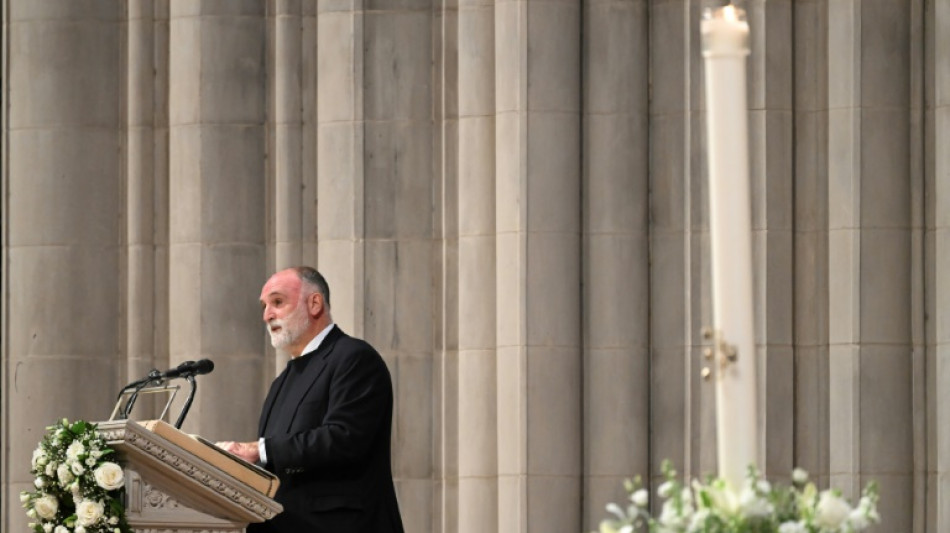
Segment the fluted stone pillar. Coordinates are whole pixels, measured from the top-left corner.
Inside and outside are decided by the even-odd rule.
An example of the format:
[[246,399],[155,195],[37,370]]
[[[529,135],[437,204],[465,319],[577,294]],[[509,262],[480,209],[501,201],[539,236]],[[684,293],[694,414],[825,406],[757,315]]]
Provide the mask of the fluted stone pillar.
[[926,30],[927,31],[925,68],[929,75],[925,79],[925,110],[926,154],[925,183],[928,194],[926,224],[927,234],[925,255],[933,258],[927,268],[928,301],[927,311],[930,318],[927,334],[927,382],[928,434],[927,467],[926,533],[934,533],[950,529],[950,396],[947,385],[950,374],[950,255],[950,151],[945,147],[950,146],[950,71],[946,55],[950,47],[950,4],[943,2],[928,2]]
[[646,1],[597,0],[584,4],[584,93],[582,210],[583,214],[583,264],[584,411],[583,420],[584,455],[583,530],[596,529],[606,503],[624,501],[622,479],[649,471],[649,422],[650,393],[649,180],[649,21]]
[[434,261],[441,249],[436,244],[438,214],[434,204],[439,190],[434,168],[432,108],[435,101],[432,85],[433,31],[433,5],[427,0],[373,4],[363,15],[363,39],[356,42],[362,47],[364,135],[363,168],[364,191],[365,271],[362,283],[365,288],[364,337],[383,353],[394,376],[396,398],[393,435],[395,480],[407,531],[431,531],[436,489],[432,480],[434,460],[433,434],[436,430],[434,394],[439,385],[434,381],[436,341],[442,319],[436,311],[439,294],[436,283],[441,270]]
[[459,351],[458,360],[458,466],[459,470],[458,505],[458,531],[466,533],[493,530],[498,527],[498,453],[496,369],[495,216],[495,149],[494,2],[490,0],[461,0],[458,12],[458,132],[458,303],[461,319],[458,324]]
[[170,2],[170,149],[170,231],[169,286],[170,312],[169,335],[170,364],[207,357],[215,361],[215,373],[200,378],[200,393],[185,425],[210,438],[252,439],[255,435],[259,410],[269,378],[263,370],[264,335],[257,299],[259,288],[265,279],[265,139],[264,47],[265,35],[264,5],[256,0],[217,3]]
[[521,0],[503,0],[495,2],[496,219],[498,468],[498,531],[526,532],[581,530],[581,423],[582,389],[581,377],[580,208],[577,196],[581,184],[580,139],[580,2],[561,0],[540,3]]
[[910,78],[909,13],[903,2],[842,1],[829,4],[828,40],[829,156],[829,218],[830,458],[831,484],[854,498],[867,480],[878,479],[881,483],[882,531],[911,531],[913,503],[912,477],[913,461],[911,323],[911,278],[909,97]]
[[650,43],[652,95],[650,105],[651,215],[650,331],[651,353],[651,475],[654,481],[660,477],[662,460],[670,458],[683,475],[696,476],[716,472],[715,396],[712,382],[703,383],[700,373],[703,365],[701,328],[712,324],[711,294],[707,219],[708,203],[705,164],[705,129],[702,79],[703,69],[698,26],[701,9],[700,2],[653,0],[650,5],[651,22]]
[[794,402],[795,396],[793,334],[793,165],[793,48],[788,44],[792,41],[793,17],[792,0],[749,1],[748,10],[751,38],[748,68],[749,141],[752,220],[756,355],[757,359],[759,424],[759,457],[756,462],[772,479],[788,477],[794,465]]
[[[274,49],[273,114],[274,132],[273,145],[275,181],[274,204],[273,208],[275,232],[275,271],[302,264],[303,229],[302,206],[306,200],[302,180],[302,100],[301,87],[302,41],[301,6],[300,0],[279,0],[274,3]],[[278,369],[284,366],[278,362]]]
[[5,103],[3,263],[4,291],[3,349],[3,508],[1,530],[25,531],[27,519],[19,502],[19,491],[31,488],[30,456],[48,426],[60,417],[94,420],[108,418],[118,386],[124,348],[121,330],[120,249],[123,200],[121,182],[123,136],[119,102],[123,91],[122,32],[124,5],[119,2],[92,3],[5,1]]
[[351,334],[361,336],[364,332],[364,190],[363,36],[364,17],[362,0],[350,4],[318,3],[316,20],[317,86],[316,100],[317,176],[317,245],[320,270],[331,284],[331,307],[335,321]]
[[829,380],[828,373],[828,212],[832,207],[828,200],[828,125],[827,74],[828,52],[827,3],[817,0],[793,2],[794,30],[795,187],[794,192],[795,263],[794,267],[795,387],[795,466],[803,468],[822,486],[828,485],[829,414],[828,409]]

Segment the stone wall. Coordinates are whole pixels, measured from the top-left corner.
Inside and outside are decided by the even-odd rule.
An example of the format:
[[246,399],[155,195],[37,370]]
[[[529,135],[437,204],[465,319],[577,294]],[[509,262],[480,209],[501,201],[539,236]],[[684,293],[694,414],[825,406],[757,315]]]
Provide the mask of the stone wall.
[[[257,292],[270,271],[301,263],[316,265],[330,280],[334,317],[345,331],[368,339],[383,353],[395,379],[394,469],[406,530],[423,532],[578,531],[595,528],[606,502],[622,499],[621,479],[639,472],[655,480],[666,457],[690,477],[716,471],[713,385],[701,380],[701,327],[711,322],[702,58],[698,35],[701,0],[203,0],[4,0],[3,77],[2,530],[24,530],[17,494],[29,485],[28,458],[44,427],[58,417],[105,418],[121,385],[150,370],[208,356],[216,363],[185,426],[212,439],[252,438],[265,389],[287,359],[270,349],[258,313]],[[870,478],[881,481],[883,531],[939,532],[950,528],[949,297],[946,278],[950,242],[950,6],[925,0],[748,0],[752,40],[749,86],[761,463],[769,476],[782,481],[796,464],[852,496]]]

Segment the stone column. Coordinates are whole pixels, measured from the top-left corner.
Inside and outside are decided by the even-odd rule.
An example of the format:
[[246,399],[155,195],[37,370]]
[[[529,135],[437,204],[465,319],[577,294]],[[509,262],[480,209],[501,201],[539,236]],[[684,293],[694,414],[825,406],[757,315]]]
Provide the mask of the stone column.
[[829,56],[828,74],[829,122],[829,218],[830,458],[831,484],[854,498],[867,480],[881,480],[882,531],[911,531],[913,503],[913,414],[912,403],[910,175],[909,132],[910,75],[909,12],[903,2],[830,2],[828,30]]
[[652,95],[650,104],[651,276],[650,282],[651,398],[651,477],[659,479],[663,459],[671,459],[683,475],[696,476],[716,472],[715,393],[712,382],[704,383],[700,378],[703,365],[701,328],[712,324],[711,292],[707,219],[708,203],[705,164],[705,123],[703,117],[703,70],[698,23],[701,12],[700,2],[653,0],[650,5],[651,23],[650,42]]
[[459,475],[458,532],[473,532],[498,528],[498,447],[496,389],[496,346],[495,165],[495,121],[494,2],[490,0],[461,0],[458,12],[458,153],[458,304],[461,319],[458,323],[459,350],[458,361],[458,447]]
[[4,67],[3,272],[3,435],[3,510],[0,530],[25,531],[27,519],[19,502],[19,491],[31,488],[30,456],[48,426],[61,417],[95,420],[108,418],[118,386],[122,361],[120,259],[123,142],[121,109],[124,5],[115,1],[90,3],[13,1],[4,2]]
[[436,311],[441,291],[437,289],[441,271],[436,260],[442,250],[434,241],[437,235],[439,184],[434,172],[434,132],[431,112],[436,102],[433,90],[434,20],[431,3],[427,0],[413,0],[406,2],[383,2],[364,12],[364,35],[357,43],[363,48],[363,103],[365,144],[362,151],[364,188],[365,272],[361,282],[365,290],[364,337],[383,353],[394,376],[396,402],[393,433],[394,459],[393,465],[406,531],[432,531],[432,521],[435,496],[433,477],[436,390],[434,359],[442,318]]
[[927,193],[926,216],[927,237],[925,255],[929,257],[926,273],[928,325],[927,330],[927,380],[926,384],[928,408],[926,518],[926,532],[935,533],[950,529],[950,395],[947,385],[950,374],[950,276],[947,269],[950,264],[950,152],[946,149],[950,141],[950,19],[950,4],[943,2],[928,2],[925,21],[925,69],[927,73],[925,84],[925,183]]
[[828,107],[827,92],[828,36],[826,3],[819,0],[793,2],[794,32],[795,186],[794,193],[795,263],[794,267],[795,385],[795,466],[805,468],[822,487],[828,484],[829,409],[828,356],[828,212],[832,207],[828,201]]
[[583,213],[583,248],[584,428],[584,455],[583,530],[595,529],[604,515],[605,503],[624,501],[623,478],[649,474],[650,341],[649,148],[649,24],[646,1],[597,0],[584,4],[584,96],[582,209]]
[[769,0],[748,3],[748,16],[751,32],[751,54],[749,58],[749,109],[750,169],[753,235],[754,289],[759,409],[759,464],[771,478],[788,477],[794,465],[794,414],[793,295],[793,114],[793,50],[791,46],[793,25],[792,0]]
[[265,139],[264,46],[265,34],[264,5],[254,0],[221,3],[199,2],[170,2],[170,287],[170,364],[207,357],[215,361],[215,373],[199,378],[201,390],[185,428],[213,439],[253,439],[268,374],[263,371],[264,338],[257,297],[265,276]]
[[[126,158],[126,265],[127,287],[126,291],[127,321],[126,343],[127,369],[124,378],[126,382],[145,375],[152,369],[164,365],[155,360],[156,325],[155,320],[156,289],[155,218],[156,211],[155,184],[156,146],[155,123],[156,77],[155,22],[155,6],[152,0],[132,0],[127,5]],[[139,407],[143,409],[152,404],[144,398]],[[141,411],[144,418],[157,415]]]
[[580,129],[580,3],[573,0],[530,2],[523,0],[501,0],[495,3],[496,211],[498,471],[498,531],[523,532],[581,530],[581,467],[581,312],[580,209],[577,193],[581,190]]
[[[274,136],[272,146],[275,162],[275,196],[273,208],[275,232],[275,271],[302,264],[302,205],[304,201],[301,172],[302,168],[302,97],[301,93],[302,39],[301,10],[300,0],[279,0],[274,3],[274,45],[273,58],[275,75],[273,83],[274,105]],[[278,363],[278,367],[281,371],[284,364]]]

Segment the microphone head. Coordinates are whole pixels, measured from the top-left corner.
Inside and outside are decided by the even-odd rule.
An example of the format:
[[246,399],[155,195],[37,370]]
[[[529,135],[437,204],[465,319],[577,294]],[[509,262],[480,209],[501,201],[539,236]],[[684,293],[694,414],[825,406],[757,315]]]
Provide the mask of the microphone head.
[[214,364],[212,360],[206,359],[202,359],[193,364],[193,369],[194,375],[201,375],[211,373],[214,369]]

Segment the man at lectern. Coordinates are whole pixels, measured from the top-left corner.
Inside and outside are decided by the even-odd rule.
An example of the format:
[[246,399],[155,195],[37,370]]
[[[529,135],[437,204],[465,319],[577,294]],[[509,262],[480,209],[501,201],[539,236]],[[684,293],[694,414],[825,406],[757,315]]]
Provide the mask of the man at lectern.
[[262,408],[258,442],[228,442],[218,444],[251,462],[259,463],[279,477],[281,484],[274,498],[284,506],[284,512],[266,523],[249,525],[248,532],[304,533],[309,532],[403,532],[391,471],[391,433],[393,402],[391,376],[385,363],[376,350],[365,341],[348,336],[331,321],[329,285],[320,273],[311,267],[297,267],[275,273],[262,288],[260,300],[272,344],[293,357],[272,384]]

